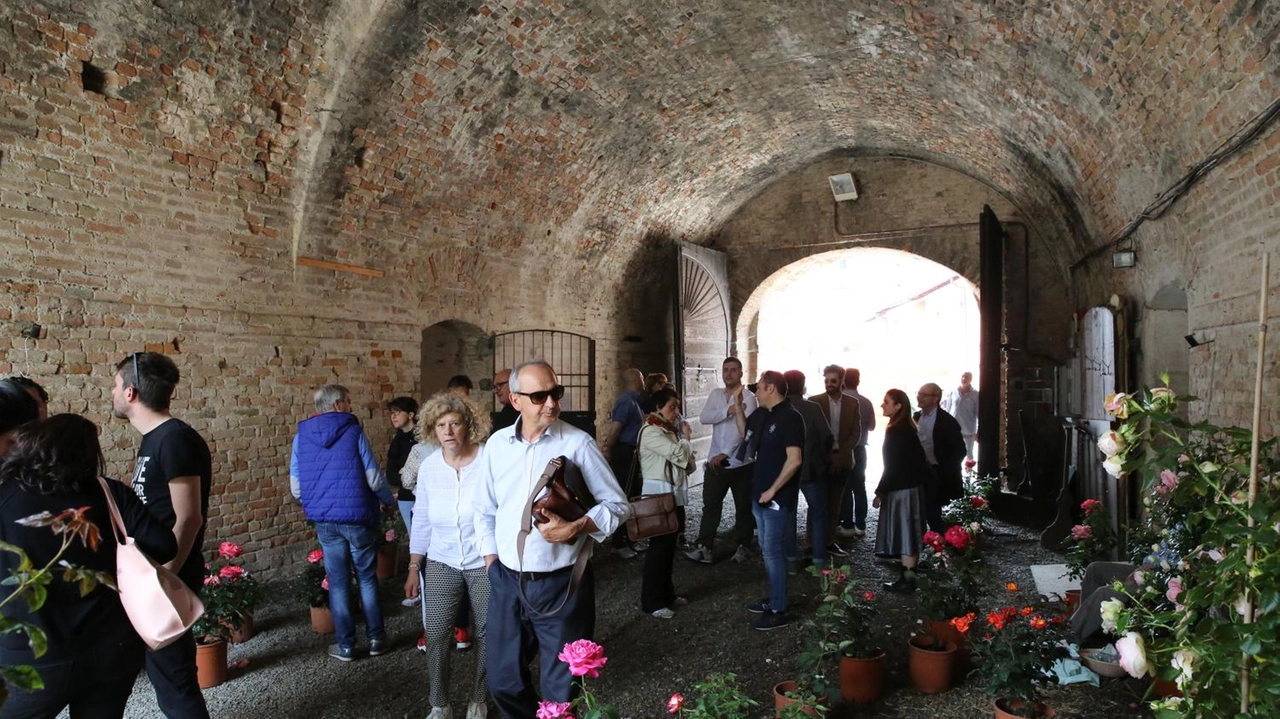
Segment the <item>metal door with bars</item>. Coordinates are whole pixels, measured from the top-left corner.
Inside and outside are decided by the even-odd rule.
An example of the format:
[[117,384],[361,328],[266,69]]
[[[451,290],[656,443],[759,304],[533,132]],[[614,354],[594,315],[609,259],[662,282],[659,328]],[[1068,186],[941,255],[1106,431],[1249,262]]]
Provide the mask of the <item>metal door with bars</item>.
[[595,390],[595,341],[589,337],[567,332],[541,329],[516,331],[497,334],[493,337],[494,357],[494,372],[515,367],[522,363],[534,360],[545,360],[553,367],[566,391],[561,404],[561,419],[595,436],[596,431]]

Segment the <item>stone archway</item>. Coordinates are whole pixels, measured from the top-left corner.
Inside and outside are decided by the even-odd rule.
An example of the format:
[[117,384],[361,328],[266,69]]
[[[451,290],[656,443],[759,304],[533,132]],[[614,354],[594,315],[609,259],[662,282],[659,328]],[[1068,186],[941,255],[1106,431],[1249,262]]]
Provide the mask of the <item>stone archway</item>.
[[421,395],[425,398],[443,390],[451,377],[460,374],[467,375],[476,385],[471,397],[480,408],[488,408],[493,406],[491,379],[493,360],[492,340],[489,335],[480,327],[461,320],[446,320],[427,327],[422,331],[421,358]]

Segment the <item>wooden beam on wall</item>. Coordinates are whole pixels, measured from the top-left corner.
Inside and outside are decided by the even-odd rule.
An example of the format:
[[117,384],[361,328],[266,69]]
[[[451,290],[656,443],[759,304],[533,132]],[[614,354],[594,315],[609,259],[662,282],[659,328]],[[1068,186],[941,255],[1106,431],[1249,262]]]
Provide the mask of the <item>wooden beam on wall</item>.
[[341,272],[345,272],[375,278],[380,278],[384,276],[384,272],[381,270],[359,266],[306,257],[297,257],[296,264],[315,268]]

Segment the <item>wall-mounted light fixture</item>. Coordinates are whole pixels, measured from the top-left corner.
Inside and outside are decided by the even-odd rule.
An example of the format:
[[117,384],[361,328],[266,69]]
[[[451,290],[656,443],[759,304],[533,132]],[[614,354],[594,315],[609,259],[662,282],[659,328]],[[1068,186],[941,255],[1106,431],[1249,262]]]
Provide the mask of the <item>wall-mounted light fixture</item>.
[[1190,348],[1195,348],[1199,346],[1211,343],[1215,341],[1214,339],[1200,340],[1197,339],[1194,334],[1187,334],[1184,338]]
[[1133,250],[1121,250],[1113,253],[1112,258],[1113,268],[1133,268],[1136,264],[1136,252]]
[[837,202],[844,201],[849,201],[858,199],[858,194],[855,179],[851,173],[844,173],[839,175],[828,176],[829,184],[834,198]]

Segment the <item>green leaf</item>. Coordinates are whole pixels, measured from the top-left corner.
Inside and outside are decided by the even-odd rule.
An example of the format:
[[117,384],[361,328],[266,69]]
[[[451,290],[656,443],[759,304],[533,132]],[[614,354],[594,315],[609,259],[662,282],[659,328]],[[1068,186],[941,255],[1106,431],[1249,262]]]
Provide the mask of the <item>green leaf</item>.
[[34,613],[40,609],[44,604],[47,597],[47,588],[38,580],[27,585],[25,597],[29,610]]
[[46,653],[48,646],[48,641],[46,636],[42,629],[34,625],[26,625],[26,632],[28,636],[28,643],[37,659]]
[[1259,638],[1253,634],[1249,634],[1244,637],[1240,645],[1241,651],[1251,656],[1258,654],[1261,650],[1262,644]]
[[10,684],[25,692],[30,692],[43,689],[44,684],[34,667],[23,665],[17,666],[6,666],[0,667],[0,675],[6,683]]

